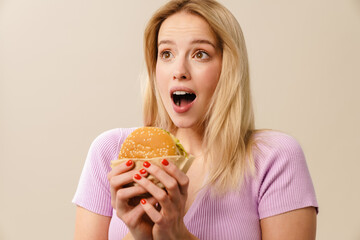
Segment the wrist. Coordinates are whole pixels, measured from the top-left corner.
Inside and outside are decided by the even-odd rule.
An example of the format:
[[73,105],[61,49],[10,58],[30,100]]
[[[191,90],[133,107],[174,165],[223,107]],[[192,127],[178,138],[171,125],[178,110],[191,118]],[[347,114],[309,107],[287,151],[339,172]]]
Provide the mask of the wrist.
[[124,239],[129,240],[153,240],[153,238],[151,236],[147,237],[142,234],[138,234],[134,231],[132,232],[131,230],[128,235],[130,235],[129,238],[125,238],[122,240],[126,240]]

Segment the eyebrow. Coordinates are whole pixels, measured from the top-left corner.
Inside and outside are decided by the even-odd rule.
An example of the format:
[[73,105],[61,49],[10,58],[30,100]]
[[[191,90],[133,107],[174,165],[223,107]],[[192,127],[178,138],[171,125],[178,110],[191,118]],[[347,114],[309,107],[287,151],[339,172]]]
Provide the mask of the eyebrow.
[[[215,45],[211,42],[209,40],[203,39],[197,39],[192,41],[191,40],[191,44],[208,44],[212,46],[212,47],[216,49]],[[158,43],[158,47],[162,44],[175,44],[174,41],[168,40],[162,40]]]

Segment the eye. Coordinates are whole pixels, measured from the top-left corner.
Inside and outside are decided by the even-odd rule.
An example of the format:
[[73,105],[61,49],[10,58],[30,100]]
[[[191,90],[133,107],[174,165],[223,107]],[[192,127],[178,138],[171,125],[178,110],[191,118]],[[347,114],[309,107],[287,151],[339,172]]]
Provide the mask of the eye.
[[165,60],[169,59],[173,57],[173,55],[170,51],[166,50],[164,52],[163,50],[160,54],[160,57]]
[[205,60],[209,59],[210,57],[205,51],[201,50],[200,50],[196,52],[194,56],[196,59]]

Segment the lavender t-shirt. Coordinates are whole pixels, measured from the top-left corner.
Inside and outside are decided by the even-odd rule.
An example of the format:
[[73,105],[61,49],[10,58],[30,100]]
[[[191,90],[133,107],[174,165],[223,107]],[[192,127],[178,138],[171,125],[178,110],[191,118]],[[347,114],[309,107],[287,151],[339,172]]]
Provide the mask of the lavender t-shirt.
[[[256,169],[256,176],[246,180],[240,191],[230,192],[222,197],[211,197],[209,190],[205,188],[200,191],[184,218],[184,222],[189,231],[200,239],[212,240],[227,239],[261,240],[260,219],[297,209],[312,206],[318,209],[317,202],[314,189],[303,152],[298,142],[292,137],[284,133],[273,131],[255,133],[263,141],[258,144],[258,150],[253,152]],[[120,128],[105,132],[96,138],[90,148],[88,154],[73,201],[77,205],[98,214],[111,217],[111,221],[109,229],[109,240],[121,239],[127,234],[128,230],[126,226],[117,216],[111,205],[111,197],[107,175],[110,170],[110,161],[116,159],[120,151],[121,146],[124,140],[135,128]]]

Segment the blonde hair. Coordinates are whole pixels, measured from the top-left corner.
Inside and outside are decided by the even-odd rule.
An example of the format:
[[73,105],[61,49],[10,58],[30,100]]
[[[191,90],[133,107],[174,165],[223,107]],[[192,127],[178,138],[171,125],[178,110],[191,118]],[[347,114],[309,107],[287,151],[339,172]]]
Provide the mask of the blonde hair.
[[206,20],[217,37],[219,47],[222,51],[222,67],[221,74],[206,115],[201,123],[204,127],[203,146],[204,150],[204,158],[210,166],[207,184],[212,185],[216,193],[223,193],[228,190],[238,189],[248,173],[254,174],[254,164],[252,154],[252,147],[255,143],[253,136],[255,131],[254,117],[250,89],[248,60],[244,37],[240,25],[230,11],[214,0],[172,0],[155,12],[147,25],[144,36],[144,47],[148,78],[144,99],[144,125],[161,127],[170,131],[176,131],[176,127],[171,120],[164,107],[156,87],[155,75],[156,69],[158,32],[163,21],[173,14],[183,11],[200,16]]

